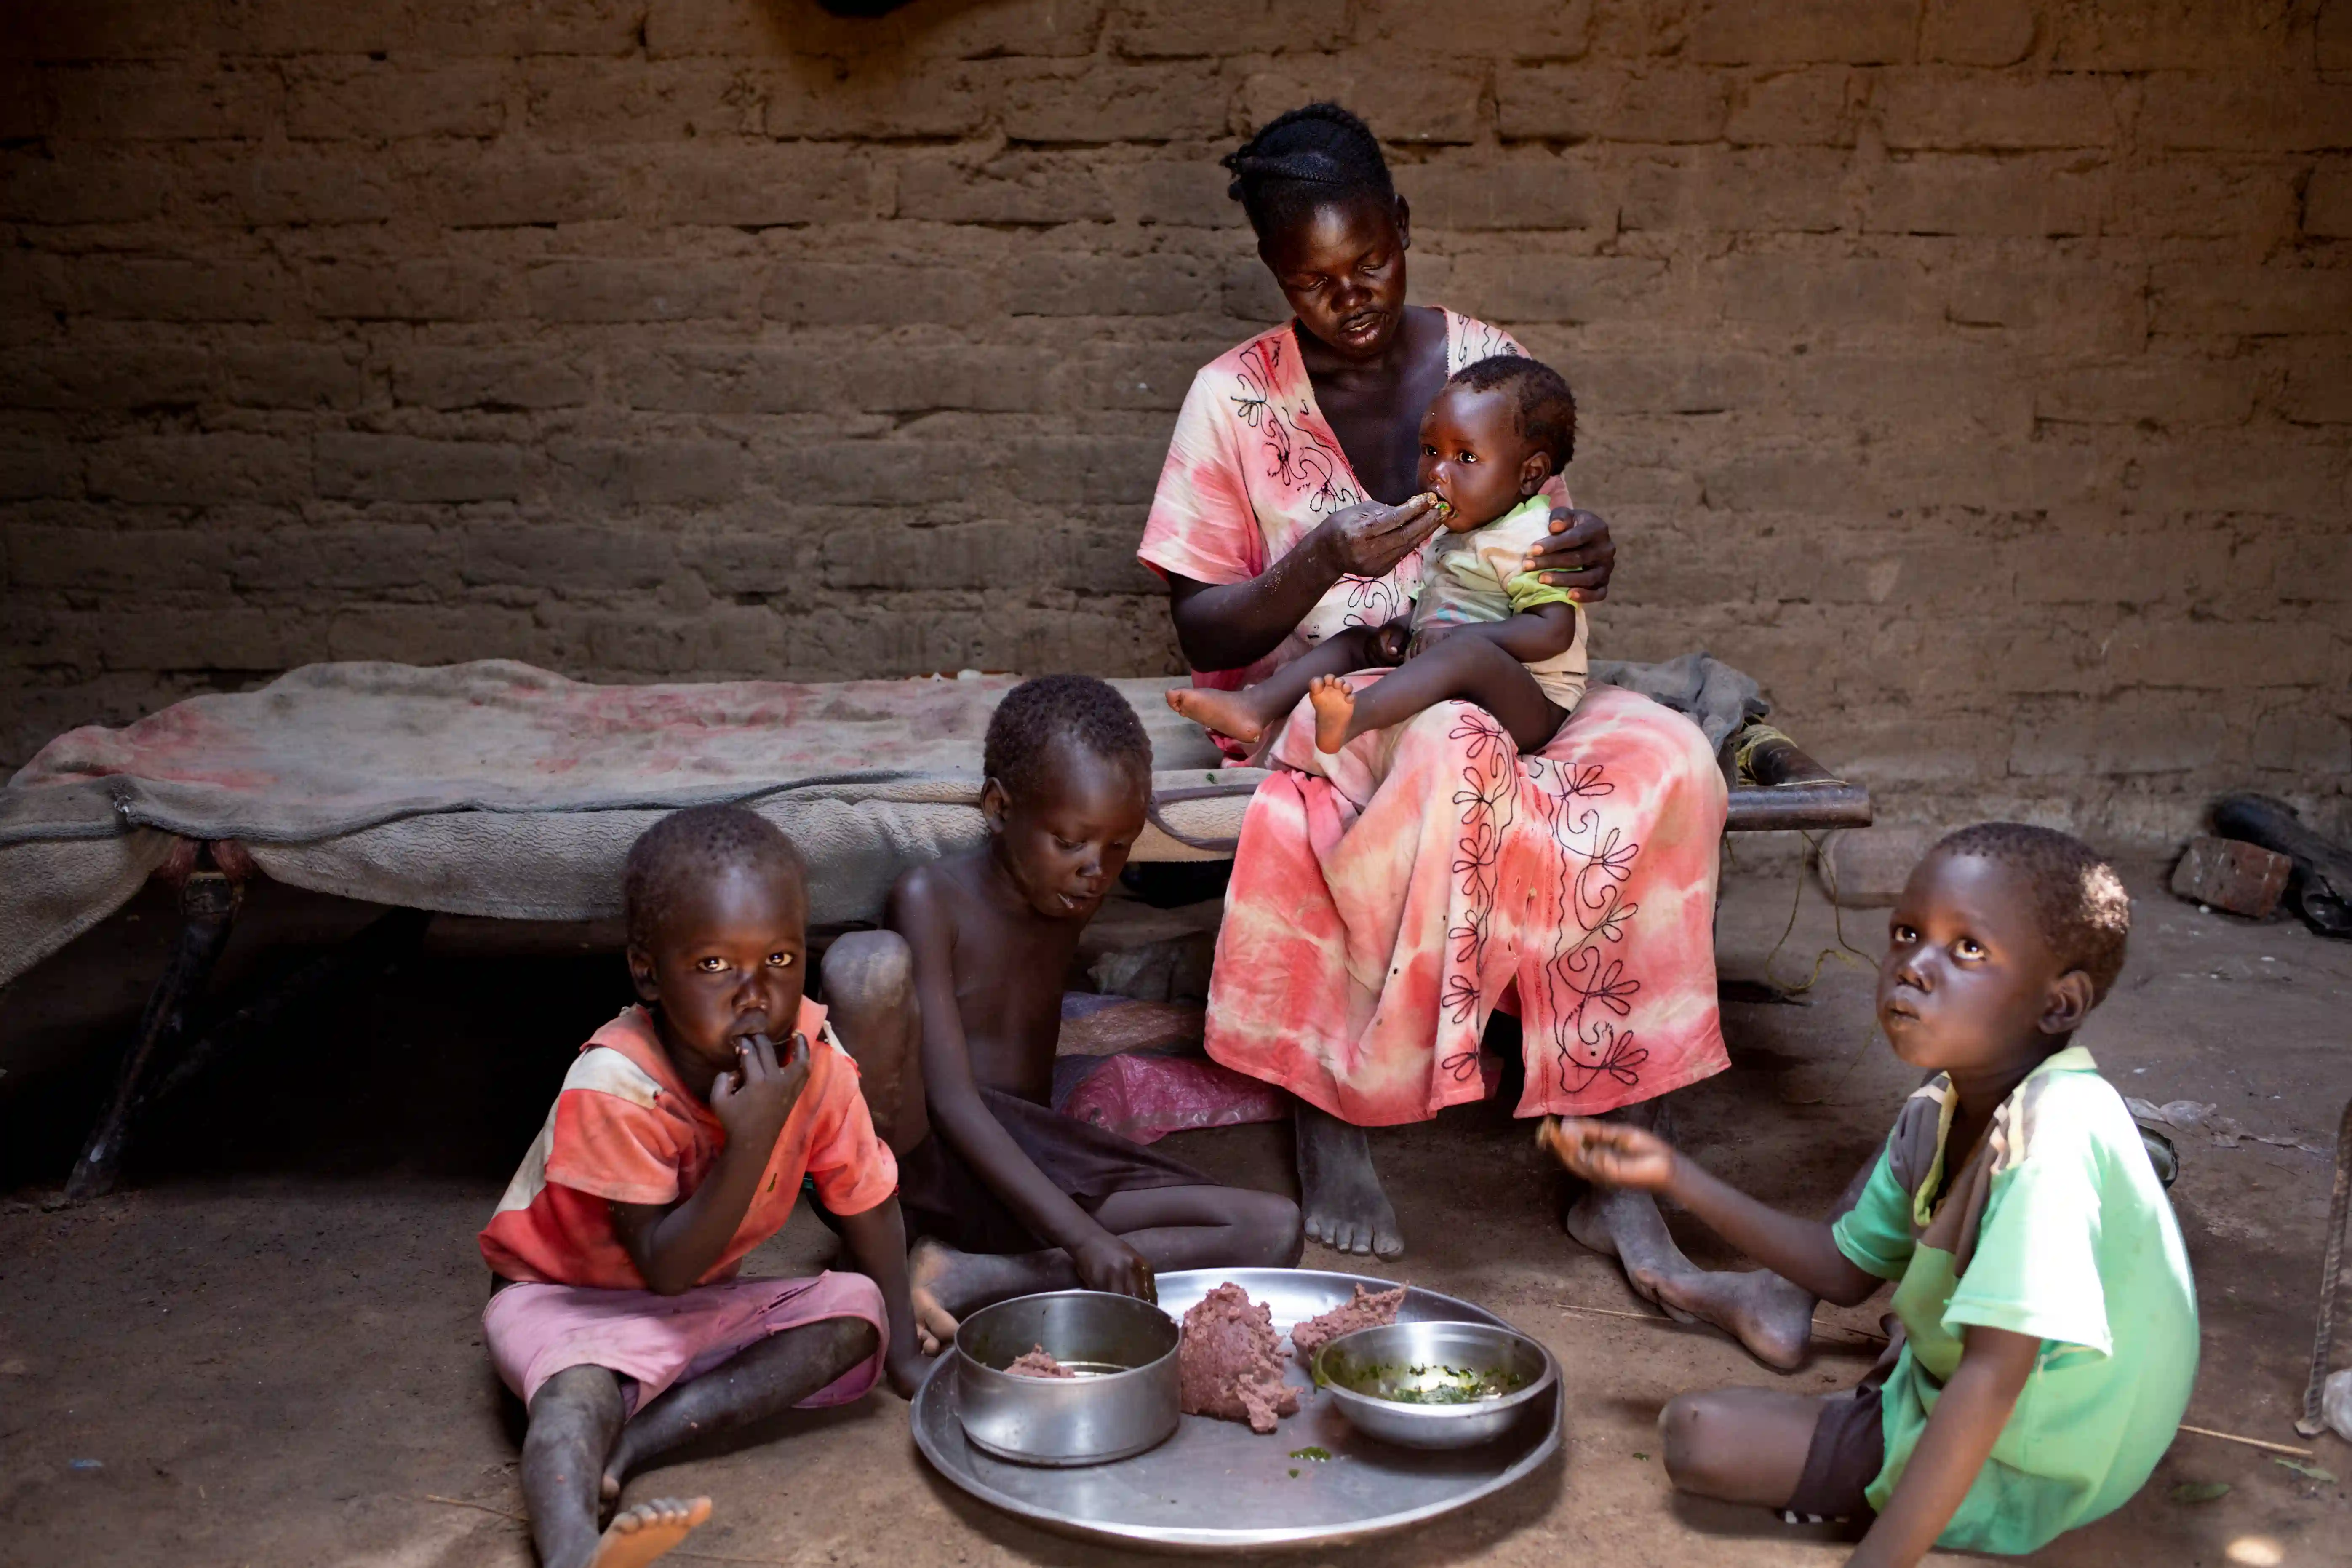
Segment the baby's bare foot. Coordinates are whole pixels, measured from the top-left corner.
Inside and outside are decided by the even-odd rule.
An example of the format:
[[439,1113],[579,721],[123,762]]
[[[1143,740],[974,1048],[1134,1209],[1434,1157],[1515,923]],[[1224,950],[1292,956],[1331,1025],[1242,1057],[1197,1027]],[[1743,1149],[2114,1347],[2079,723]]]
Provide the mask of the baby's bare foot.
[[1339,752],[1351,737],[1351,723],[1354,713],[1354,694],[1343,677],[1321,675],[1311,683],[1308,695],[1316,715],[1316,742],[1318,751],[1328,753]]
[[960,1325],[958,1318],[942,1304],[941,1295],[961,1255],[928,1237],[914,1242],[908,1258],[909,1292],[920,1348],[926,1355],[934,1354],[952,1342]]
[[1242,693],[1193,687],[1176,687],[1166,693],[1169,705],[1181,715],[1217,733],[1253,745],[1263,738],[1267,722]]
[[664,1499],[635,1505],[618,1513],[599,1540],[587,1568],[641,1568],[668,1552],[710,1516],[711,1503],[708,1497],[690,1500]]

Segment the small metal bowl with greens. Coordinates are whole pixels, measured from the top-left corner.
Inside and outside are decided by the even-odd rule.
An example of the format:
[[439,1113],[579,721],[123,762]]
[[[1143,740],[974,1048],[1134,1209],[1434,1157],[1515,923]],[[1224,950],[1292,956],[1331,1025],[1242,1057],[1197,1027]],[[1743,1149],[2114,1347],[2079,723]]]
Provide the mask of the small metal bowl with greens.
[[1402,1322],[1362,1330],[1333,1339],[1318,1352],[1312,1369],[1315,1382],[1330,1392],[1333,1403],[1357,1430],[1387,1443],[1428,1449],[1467,1447],[1491,1440],[1509,1431],[1559,1379],[1556,1363],[1543,1345],[1523,1334],[1487,1323]]

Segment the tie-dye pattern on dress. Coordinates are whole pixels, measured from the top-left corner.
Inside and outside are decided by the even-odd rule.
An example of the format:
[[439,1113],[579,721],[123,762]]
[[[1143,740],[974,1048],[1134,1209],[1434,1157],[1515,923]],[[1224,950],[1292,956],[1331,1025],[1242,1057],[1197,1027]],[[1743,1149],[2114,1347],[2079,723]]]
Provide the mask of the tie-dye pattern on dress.
[[[1470,704],[1444,703],[1391,730],[1360,737],[1336,757],[1316,754],[1305,705],[1262,758],[1281,770],[1258,790],[1244,821],[1212,980],[1206,1040],[1211,1056],[1361,1126],[1412,1122],[1484,1094],[1477,1047],[1489,1016],[1516,987],[1528,1073],[1518,1114],[1595,1114],[1702,1079],[1727,1067],[1715,992],[1712,922],[1727,789],[1700,731],[1683,717],[1630,692],[1596,686],[1542,752],[1521,757],[1498,722]],[[1146,564],[1214,584],[1258,576],[1332,511],[1366,498],[1319,409],[1287,326],[1243,343],[1201,371],[1183,407],[1139,553]],[[1199,684],[1233,687],[1258,678],[1342,626],[1392,619],[1411,595],[1416,555],[1384,580],[1342,579],[1280,649],[1245,671],[1196,674]],[[1521,352],[1507,333],[1448,312],[1448,372],[1491,353]]]

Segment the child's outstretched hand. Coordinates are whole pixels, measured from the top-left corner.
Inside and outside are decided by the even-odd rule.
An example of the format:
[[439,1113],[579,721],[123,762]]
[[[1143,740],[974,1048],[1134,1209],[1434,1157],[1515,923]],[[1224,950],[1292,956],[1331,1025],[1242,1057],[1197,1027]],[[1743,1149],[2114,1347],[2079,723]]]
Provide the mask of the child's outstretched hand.
[[745,1146],[763,1152],[772,1148],[809,1078],[809,1047],[805,1035],[795,1033],[782,1062],[767,1035],[755,1035],[737,1043],[737,1069],[719,1075],[710,1090],[710,1107],[727,1132],[729,1148]]
[[1602,1185],[1654,1192],[1664,1189],[1673,1179],[1676,1155],[1672,1146],[1648,1131],[1620,1122],[1584,1119],[1548,1117],[1538,1128],[1538,1147],[1552,1154],[1572,1173]]

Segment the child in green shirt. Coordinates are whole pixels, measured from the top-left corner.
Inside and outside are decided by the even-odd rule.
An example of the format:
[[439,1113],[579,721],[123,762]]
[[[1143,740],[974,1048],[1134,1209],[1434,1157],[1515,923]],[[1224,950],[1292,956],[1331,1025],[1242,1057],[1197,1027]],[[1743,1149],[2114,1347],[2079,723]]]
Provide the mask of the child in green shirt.
[[1878,1020],[1899,1058],[1936,1074],[1906,1101],[1857,1205],[1831,1225],[1779,1213],[1716,1180],[1651,1133],[1619,1122],[1549,1122],[1539,1136],[1570,1171],[1598,1183],[1666,1194],[1771,1268],[1825,1299],[1853,1306],[1891,1279],[1900,1331],[1877,1367],[1852,1392],[1819,1398],[1769,1389],[1737,1388],[1678,1395],[1661,1415],[1669,1477],[1683,1490],[1849,1522],[1866,1530],[1852,1564],[1910,1565],[1932,1546],[2022,1554],[2120,1506],[2147,1480],[2185,1414],[2200,1352],[2193,1285],[2178,1225],[2123,1100],[2071,1036],[2109,989],[2123,963],[2130,910],[2119,878],[2077,840],[2044,828],[1989,823],[1947,837],[1915,870],[1893,914],[1877,992]]

